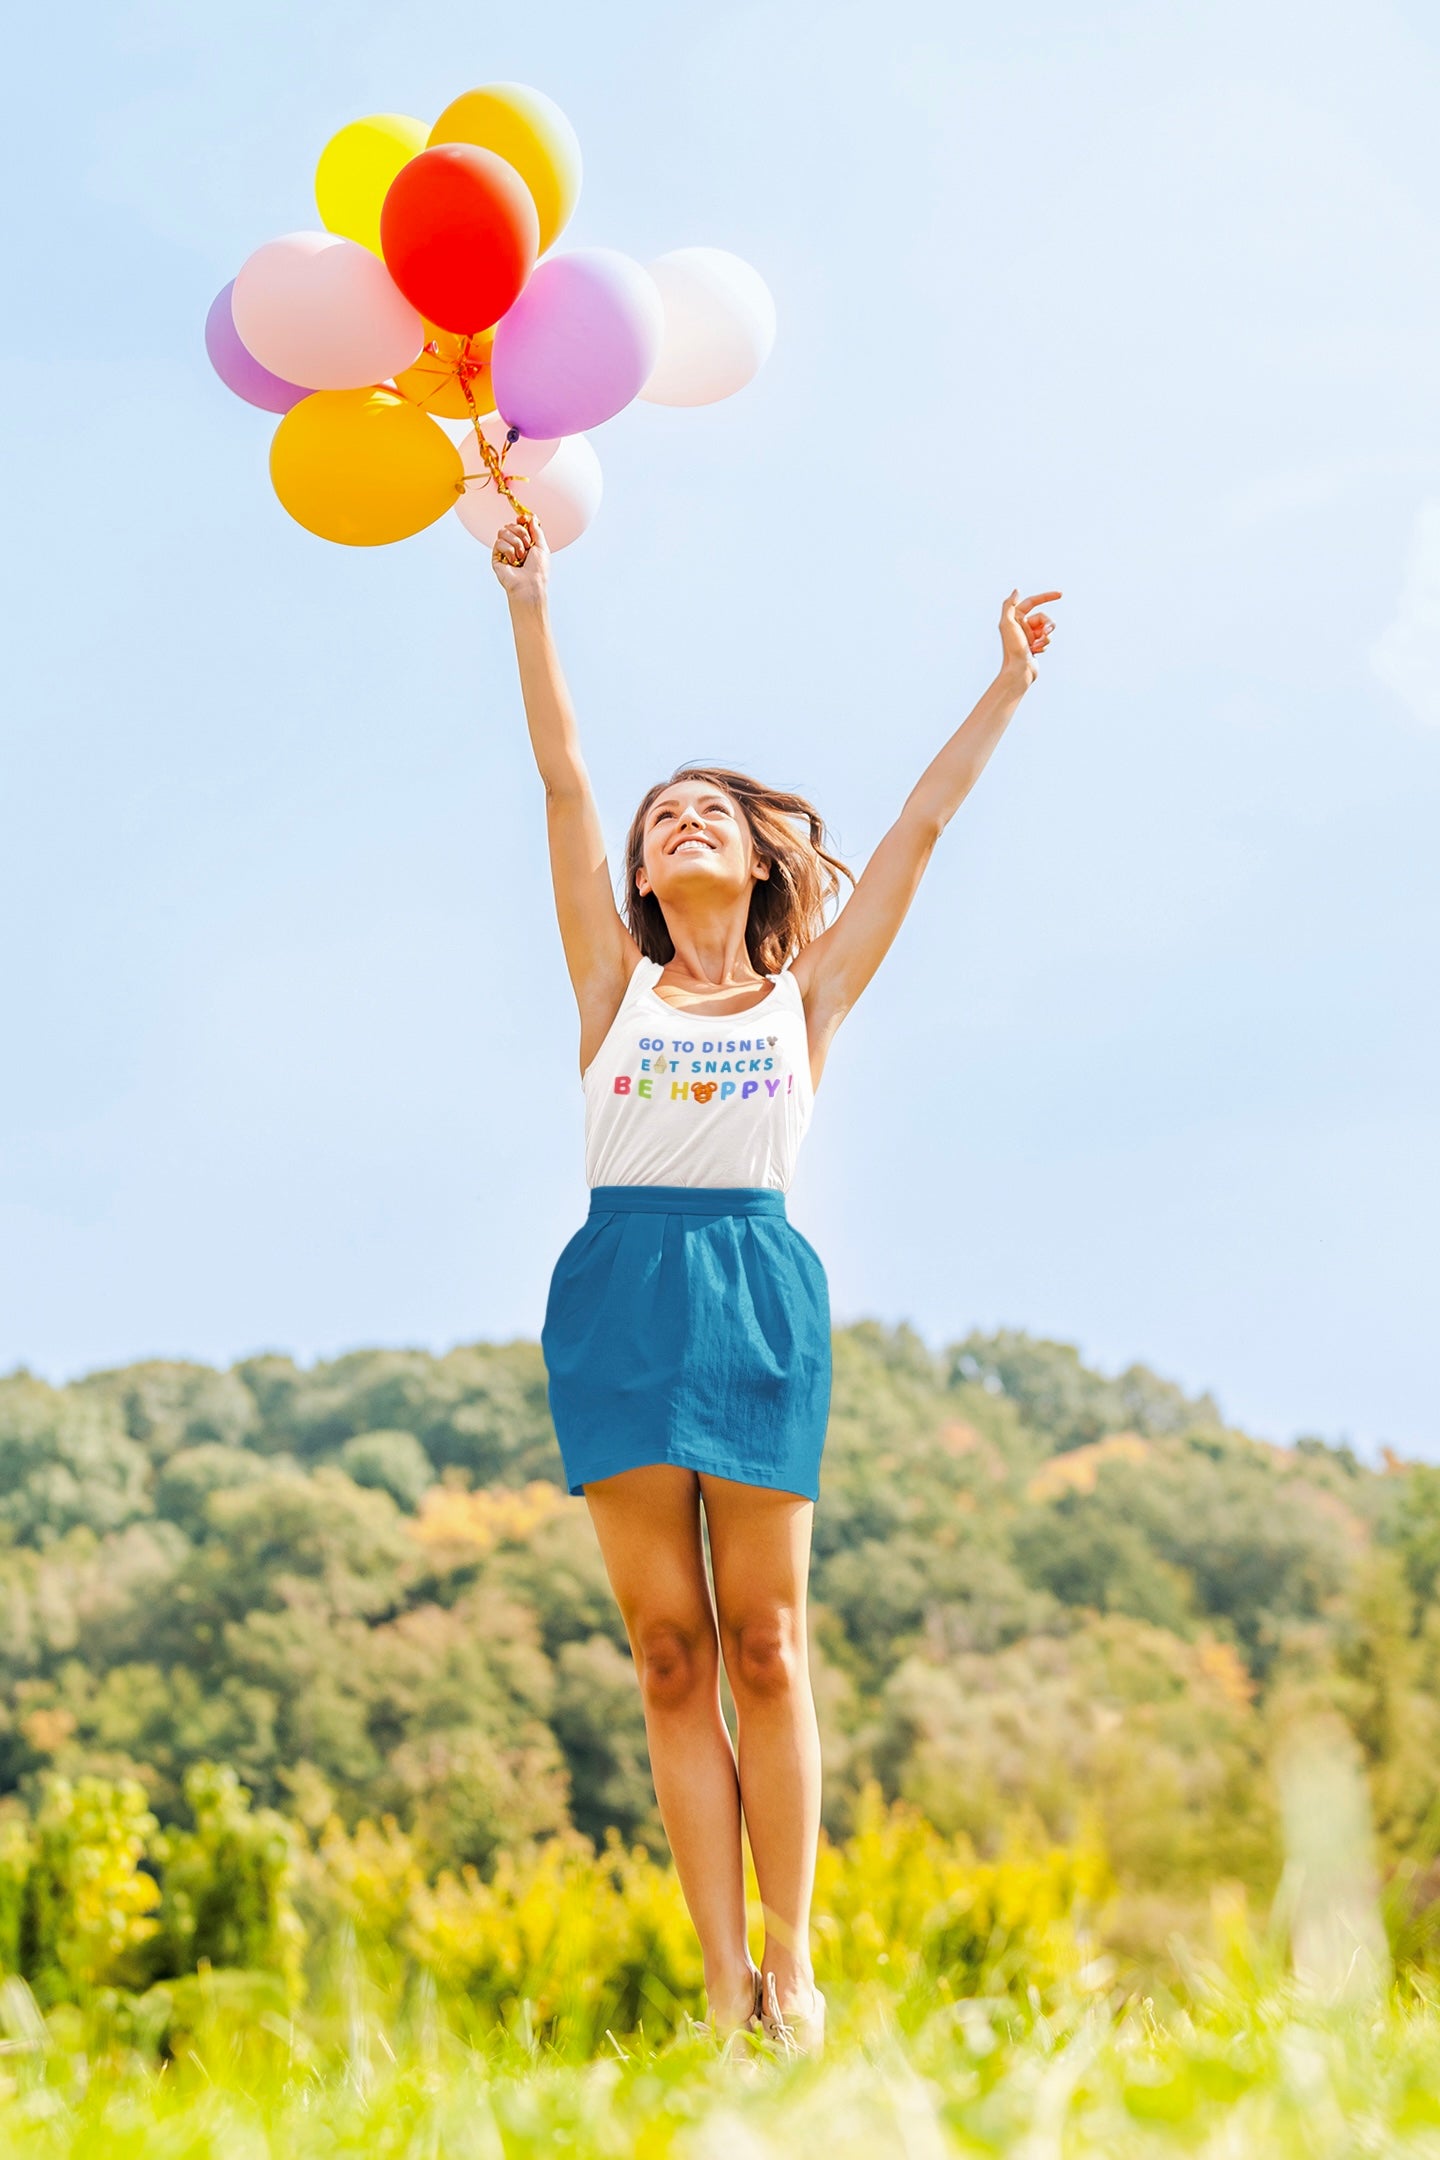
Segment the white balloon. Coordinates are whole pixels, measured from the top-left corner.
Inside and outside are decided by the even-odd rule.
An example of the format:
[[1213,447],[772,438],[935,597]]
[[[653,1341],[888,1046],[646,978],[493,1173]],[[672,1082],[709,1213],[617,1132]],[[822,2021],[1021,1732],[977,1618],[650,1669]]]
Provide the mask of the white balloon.
[[242,343],[260,364],[286,381],[311,389],[357,389],[379,384],[411,364],[422,349],[425,335],[422,319],[399,292],[382,260],[366,247],[331,232],[299,232],[265,243],[248,258],[237,274],[231,297],[232,322]]
[[659,361],[638,396],[664,405],[691,406],[717,401],[745,387],[766,359],[776,338],[776,316],[773,298],[759,272],[740,258],[722,249],[698,247],[670,251],[646,265],[660,292],[664,308],[664,330]]
[[[603,478],[598,457],[587,437],[580,435],[563,438],[537,478],[515,488],[520,499],[534,514],[552,551],[568,546],[586,530],[600,505]],[[491,485],[483,485],[482,460],[473,438],[461,450],[467,478],[466,491],[456,506],[456,515],[477,540],[492,548],[501,528],[516,516],[510,502]]]

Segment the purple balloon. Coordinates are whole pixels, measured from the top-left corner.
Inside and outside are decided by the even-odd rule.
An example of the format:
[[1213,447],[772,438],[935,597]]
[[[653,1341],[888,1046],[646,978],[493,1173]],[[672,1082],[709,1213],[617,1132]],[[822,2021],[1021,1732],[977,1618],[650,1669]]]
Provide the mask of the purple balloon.
[[306,388],[285,381],[262,366],[242,343],[233,323],[231,304],[234,279],[214,299],[205,323],[205,348],[216,373],[229,389],[251,405],[275,413],[285,413],[311,392]]
[[579,433],[610,418],[634,398],[655,367],[663,335],[664,311],[658,288],[641,265],[619,251],[596,247],[548,257],[537,265],[521,294],[497,326],[491,361],[492,388],[501,417],[528,437],[545,438]]

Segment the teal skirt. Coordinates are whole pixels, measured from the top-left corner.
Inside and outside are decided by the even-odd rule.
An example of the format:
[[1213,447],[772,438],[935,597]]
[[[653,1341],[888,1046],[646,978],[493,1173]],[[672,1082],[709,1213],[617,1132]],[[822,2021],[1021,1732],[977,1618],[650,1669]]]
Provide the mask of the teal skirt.
[[818,1254],[788,1221],[783,1193],[773,1189],[654,1186],[593,1187],[587,1220],[562,1250],[553,1272],[541,1338],[552,1414],[569,1492],[626,1469],[663,1462],[816,1500],[832,1382],[828,1283]]

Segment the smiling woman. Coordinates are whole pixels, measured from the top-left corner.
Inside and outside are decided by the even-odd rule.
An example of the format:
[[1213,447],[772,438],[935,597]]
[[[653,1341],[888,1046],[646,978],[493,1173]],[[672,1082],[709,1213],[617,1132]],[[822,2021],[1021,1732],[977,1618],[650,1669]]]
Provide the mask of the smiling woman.
[[[624,878],[626,921],[640,953],[661,965],[661,992],[679,1010],[696,1008],[703,999],[715,1015],[742,1010],[744,998],[766,993],[769,978],[823,929],[826,907],[838,898],[841,876],[854,880],[848,868],[825,848],[823,820],[805,797],[769,787],[730,768],[684,766],[649,790],[636,812],[626,841]],[[665,907],[685,902],[680,873],[707,881],[688,888],[697,895],[723,887],[748,894],[742,941],[752,980],[726,997],[717,996],[714,979],[696,979],[677,950]]]
[[[1033,678],[1052,626],[1039,607],[1058,593],[1003,604],[1001,672],[916,785],[844,907],[826,920],[849,869],[826,848],[823,821],[809,801],[724,767],[684,766],[646,793],[627,835],[622,908],[616,909],[599,822],[546,612],[549,548],[528,515],[501,530],[491,560],[509,600],[527,722],[543,783],[557,914],[579,1013],[589,1213],[554,1267],[542,1336],[550,1400],[569,1492],[586,1497],[640,1677],[658,1803],[703,1950],[707,1993],[716,2029],[763,2033],[790,2052],[823,2044],[825,2002],[812,1982],[809,1921],[820,1813],[819,1745],[806,1650],[806,1580],[831,1386],[828,1285],[820,1257],[789,1221],[785,1201],[833,1035],[891,946],[943,827],[972,786]],[[741,1834],[744,1813],[767,1924],[760,1969],[747,1951]],[[739,1765],[720,1708],[721,1658],[737,1702]],[[701,1513],[709,1530],[714,1595],[705,1565]]]

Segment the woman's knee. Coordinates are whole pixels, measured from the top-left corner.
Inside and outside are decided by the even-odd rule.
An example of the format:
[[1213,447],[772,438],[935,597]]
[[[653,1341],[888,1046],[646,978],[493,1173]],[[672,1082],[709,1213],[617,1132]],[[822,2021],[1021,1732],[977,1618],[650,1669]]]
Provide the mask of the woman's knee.
[[718,1647],[713,1629],[660,1618],[638,1622],[631,1629],[632,1650],[643,1697],[648,1706],[662,1709],[682,1706],[693,1700],[702,1690],[714,1691],[718,1674]]
[[805,1675],[805,1633],[802,1615],[793,1608],[781,1606],[744,1617],[726,1628],[726,1666],[735,1695],[764,1698],[788,1694]]

